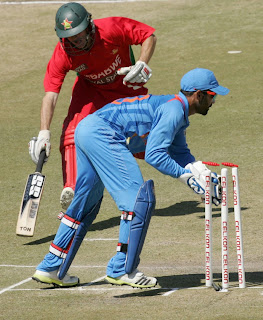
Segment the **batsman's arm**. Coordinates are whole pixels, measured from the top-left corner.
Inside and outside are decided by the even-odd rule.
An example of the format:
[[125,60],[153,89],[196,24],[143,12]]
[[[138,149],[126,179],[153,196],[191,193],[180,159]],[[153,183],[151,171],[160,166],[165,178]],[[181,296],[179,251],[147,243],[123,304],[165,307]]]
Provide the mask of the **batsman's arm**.
[[41,151],[41,150],[45,150],[45,163],[49,156],[51,147],[50,140],[51,136],[49,128],[53,117],[54,111],[58,97],[58,93],[50,92],[46,92],[42,102],[41,113],[41,121],[40,130],[37,138],[33,137],[29,142],[29,153],[33,162],[37,165]]
[[46,92],[45,96],[43,97],[41,111],[41,125],[40,130],[49,130],[52,120],[58,97],[59,94],[54,92]]
[[138,60],[141,61],[146,62],[144,63],[148,64],[154,52],[157,40],[156,36],[153,34],[149,37],[142,43],[141,48],[140,56]]

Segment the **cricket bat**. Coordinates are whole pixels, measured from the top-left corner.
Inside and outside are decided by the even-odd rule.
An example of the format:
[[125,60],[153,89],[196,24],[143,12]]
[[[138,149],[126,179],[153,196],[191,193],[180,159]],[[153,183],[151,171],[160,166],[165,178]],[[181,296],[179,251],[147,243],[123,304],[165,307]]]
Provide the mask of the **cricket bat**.
[[16,229],[16,234],[22,236],[26,236],[30,237],[33,236],[37,217],[37,215],[44,186],[45,180],[45,176],[41,174],[42,169],[46,155],[45,150],[42,150],[40,154],[35,173],[29,175],[26,183],[24,193],[23,195],[19,213],[18,218]]

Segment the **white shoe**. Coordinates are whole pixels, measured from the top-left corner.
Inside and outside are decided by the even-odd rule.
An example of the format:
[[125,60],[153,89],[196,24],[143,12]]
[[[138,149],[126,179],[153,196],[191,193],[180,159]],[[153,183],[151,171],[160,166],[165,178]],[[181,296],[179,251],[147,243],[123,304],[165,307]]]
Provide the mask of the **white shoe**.
[[62,208],[62,210],[66,211],[71,203],[74,196],[74,191],[71,187],[67,187],[63,189],[60,197],[60,201]]
[[75,286],[79,284],[79,278],[77,277],[71,276],[67,274],[65,276],[62,280],[58,279],[57,273],[58,275],[58,270],[57,270],[50,272],[46,272],[38,270],[37,269],[35,273],[32,278],[32,279],[42,283],[52,284],[56,287],[70,287]]
[[153,277],[148,277],[146,276],[141,272],[136,269],[135,271],[130,274],[125,274],[116,278],[111,278],[113,277],[106,276],[105,280],[110,283],[114,285],[129,285],[133,287],[144,288],[148,288],[156,286],[157,282],[157,279]]

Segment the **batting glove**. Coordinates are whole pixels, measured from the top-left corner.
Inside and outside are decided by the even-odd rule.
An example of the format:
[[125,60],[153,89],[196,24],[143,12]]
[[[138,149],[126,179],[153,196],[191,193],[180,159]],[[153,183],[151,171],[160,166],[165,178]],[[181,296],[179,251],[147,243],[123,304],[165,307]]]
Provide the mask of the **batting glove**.
[[38,163],[39,157],[41,150],[46,150],[46,155],[45,162],[47,161],[49,156],[51,147],[50,140],[51,135],[49,130],[41,130],[39,133],[37,138],[35,137],[32,138],[29,143],[29,153],[33,162],[36,164]]
[[118,75],[125,75],[124,79],[123,80],[123,84],[133,88],[135,90],[139,89],[140,88],[149,80],[152,75],[152,71],[148,65],[145,62],[141,61],[137,61],[135,65],[133,66],[126,67],[120,68],[117,72]]

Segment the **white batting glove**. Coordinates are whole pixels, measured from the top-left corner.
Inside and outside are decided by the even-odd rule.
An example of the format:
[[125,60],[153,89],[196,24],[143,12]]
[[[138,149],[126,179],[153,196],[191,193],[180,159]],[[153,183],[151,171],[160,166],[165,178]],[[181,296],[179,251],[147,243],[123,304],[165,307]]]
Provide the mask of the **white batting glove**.
[[126,67],[120,68],[117,72],[118,75],[126,75],[123,80],[123,84],[133,88],[135,90],[139,89],[140,88],[149,80],[152,75],[152,71],[148,65],[145,62],[141,61],[137,61],[135,65],[133,66]]
[[32,138],[29,143],[29,153],[33,162],[36,164],[38,163],[39,157],[41,150],[46,150],[46,155],[45,162],[47,161],[49,156],[51,147],[50,141],[51,133],[50,135],[50,130],[41,130],[39,133],[37,138],[35,137]]

